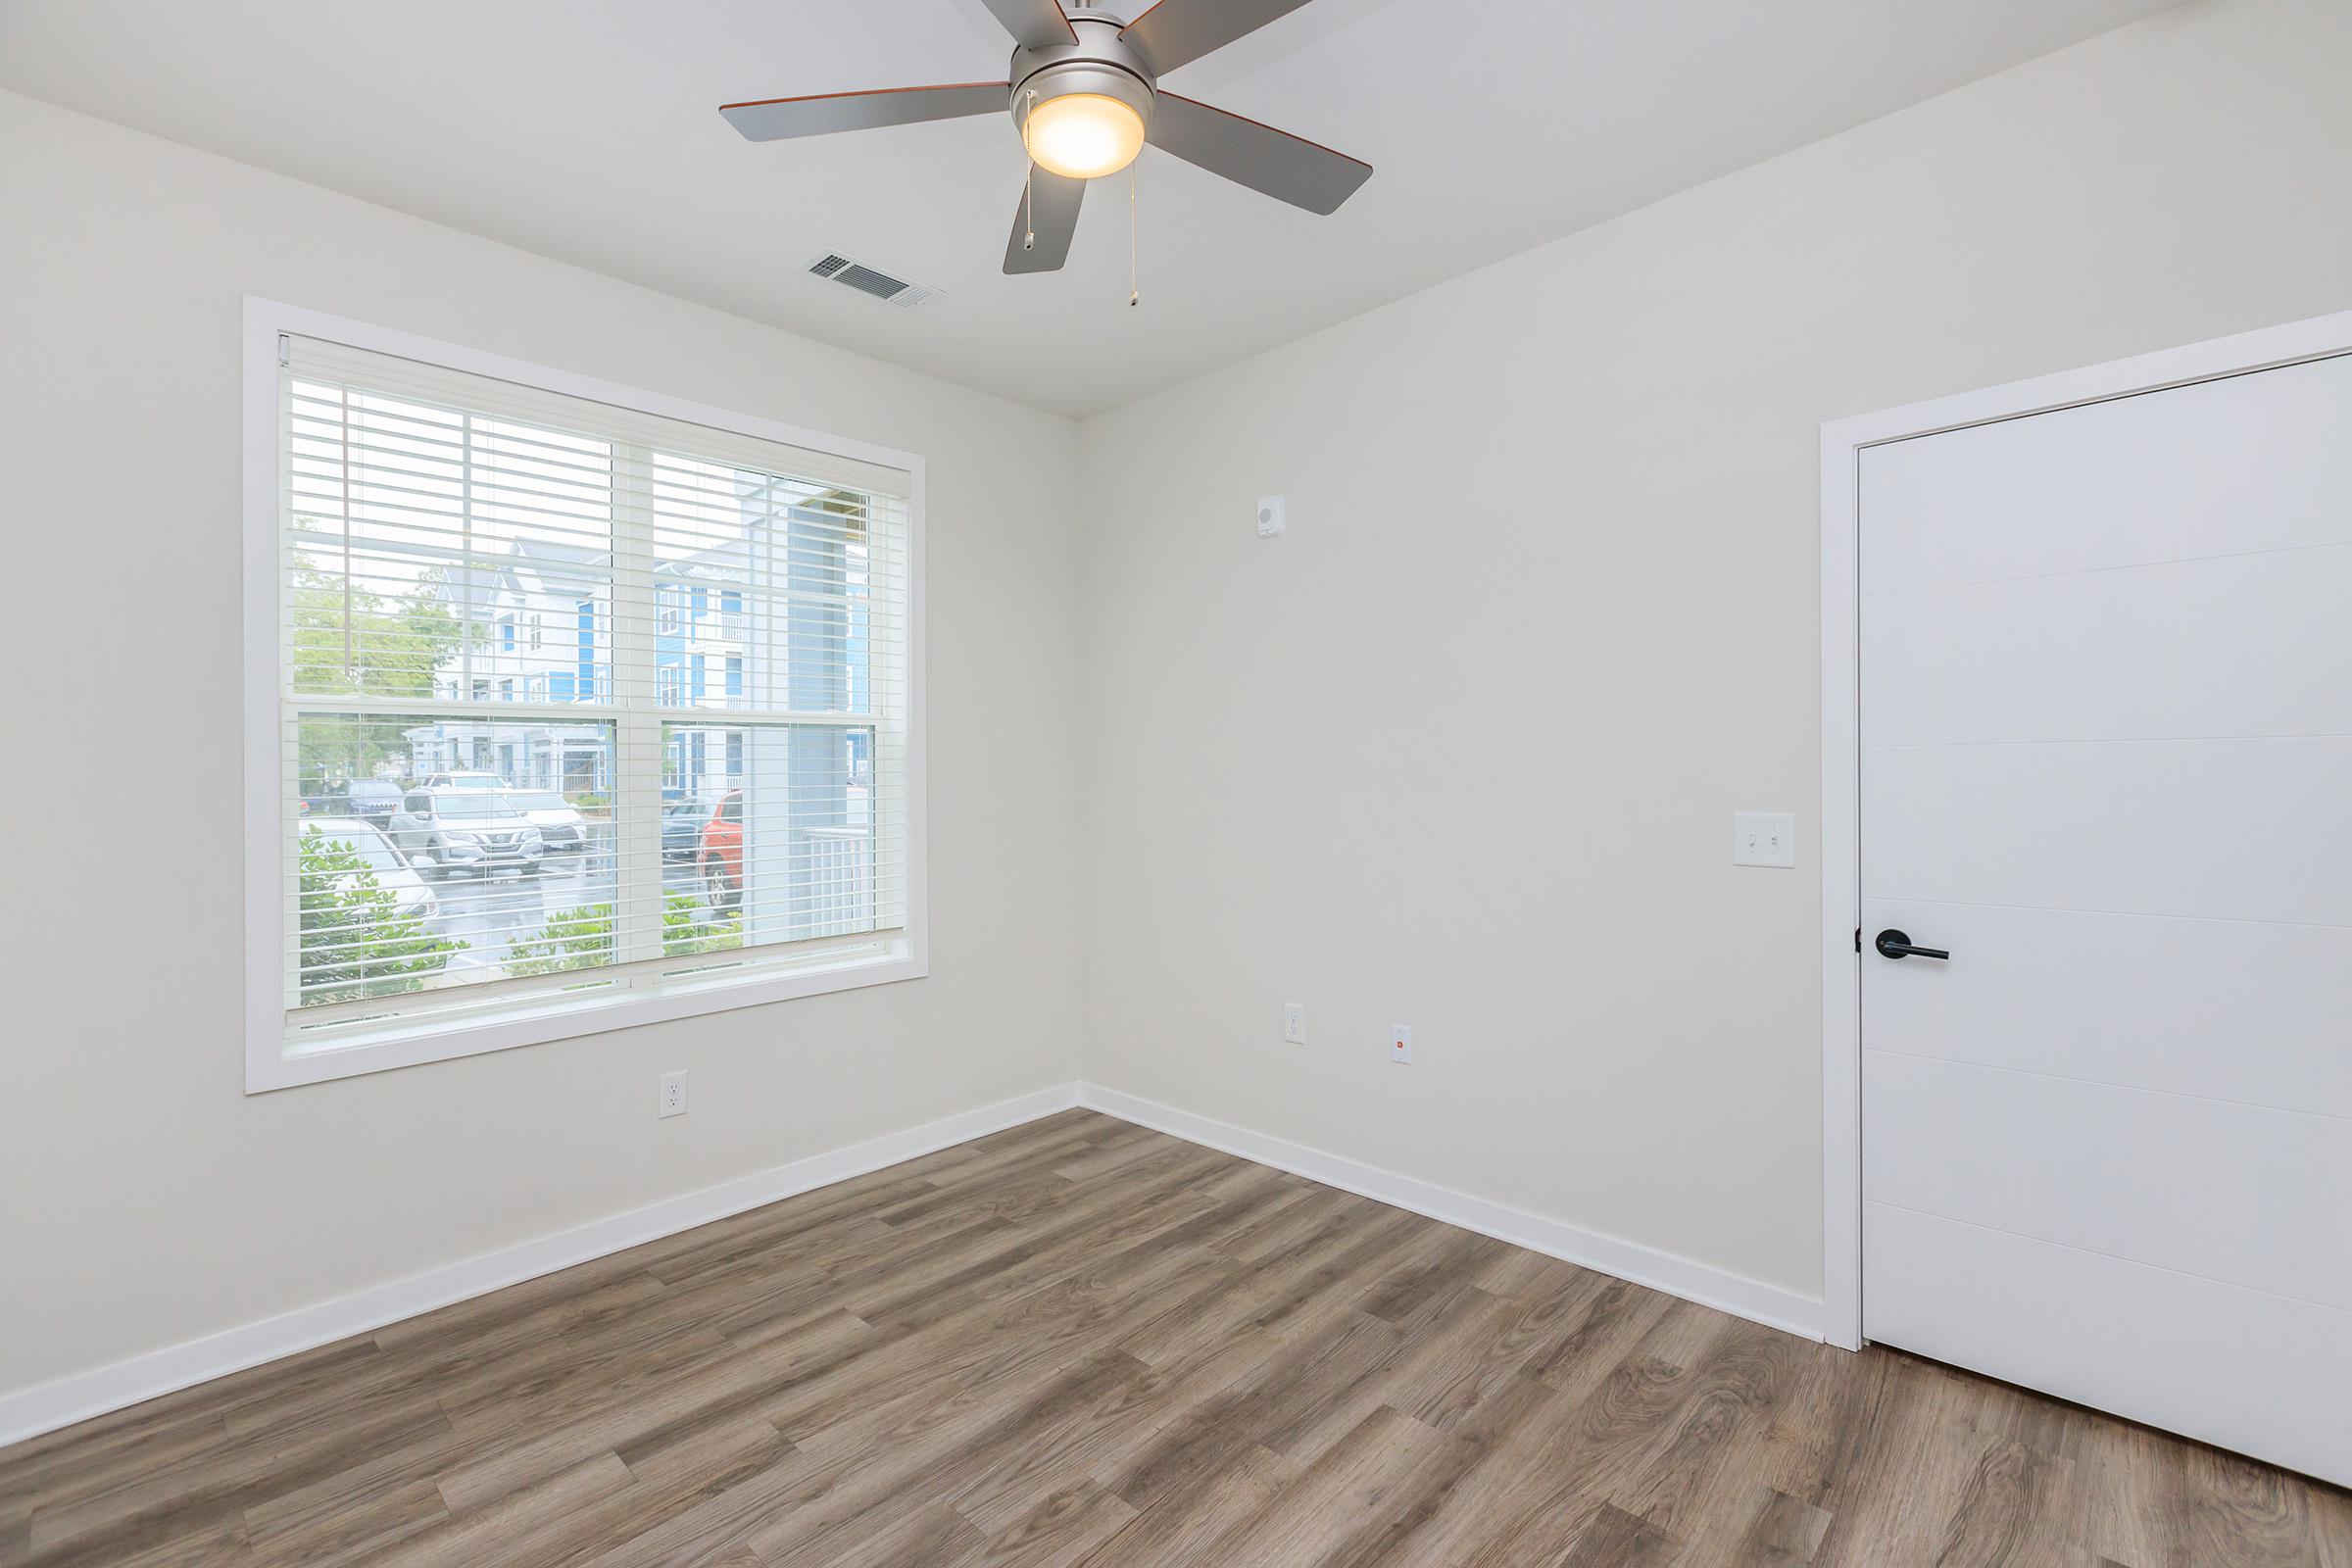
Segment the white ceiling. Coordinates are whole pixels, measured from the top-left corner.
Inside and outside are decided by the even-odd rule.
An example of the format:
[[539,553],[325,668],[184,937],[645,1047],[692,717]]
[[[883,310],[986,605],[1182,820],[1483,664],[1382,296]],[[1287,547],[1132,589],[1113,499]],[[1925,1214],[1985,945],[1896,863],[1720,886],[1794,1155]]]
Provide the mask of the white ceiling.
[[[1129,310],[1125,180],[1094,187],[1065,271],[1018,278],[999,271],[1025,164],[1009,120],[993,117],[766,145],[744,142],[713,111],[723,101],[1003,75],[1009,45],[979,0],[0,0],[0,85],[1043,408],[1083,416],[1185,379],[1471,269],[2151,13],[2175,0],[1320,0],[1169,77],[1168,86],[1369,160],[1377,173],[1340,214],[1322,219],[1284,207],[1151,150],[1140,163],[1142,305]],[[804,275],[807,260],[835,248],[946,293],[917,311],[900,311]]]

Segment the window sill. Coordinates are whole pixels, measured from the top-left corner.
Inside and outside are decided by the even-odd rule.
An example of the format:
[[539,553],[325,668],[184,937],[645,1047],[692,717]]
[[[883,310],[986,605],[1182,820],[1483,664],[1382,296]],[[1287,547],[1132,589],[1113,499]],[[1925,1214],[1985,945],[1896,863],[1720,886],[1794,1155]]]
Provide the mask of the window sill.
[[739,977],[689,974],[589,995],[534,996],[504,1006],[443,1016],[403,1018],[375,1030],[358,1029],[308,1042],[287,1037],[281,1017],[256,1024],[248,1044],[246,1089],[248,1095],[745,1007],[918,978],[927,975],[927,960],[902,936],[874,951],[780,972]]

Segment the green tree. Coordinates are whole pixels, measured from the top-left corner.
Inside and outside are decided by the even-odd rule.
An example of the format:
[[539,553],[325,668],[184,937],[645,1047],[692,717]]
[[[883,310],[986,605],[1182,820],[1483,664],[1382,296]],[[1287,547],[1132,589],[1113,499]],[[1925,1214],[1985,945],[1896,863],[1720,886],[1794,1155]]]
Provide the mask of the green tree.
[[307,831],[301,838],[298,862],[301,1000],[305,1006],[417,991],[467,944],[432,933],[422,919],[402,912],[394,891],[379,886],[371,869],[348,841]]
[[[513,945],[503,967],[509,975],[534,975],[598,966],[615,961],[614,906],[609,902],[583,906],[550,915],[535,938]],[[680,956],[741,948],[743,939],[740,919],[703,918],[690,895],[672,892],[665,896],[662,944],[664,956]]]
[[[465,626],[442,593],[445,577],[438,566],[421,573],[414,589],[392,601],[364,588],[340,570],[326,570],[298,556],[293,570],[291,658],[294,695],[354,695],[430,699],[435,675],[459,649]],[[385,760],[406,755],[408,720],[312,714],[300,720],[298,766],[305,790],[370,777]]]

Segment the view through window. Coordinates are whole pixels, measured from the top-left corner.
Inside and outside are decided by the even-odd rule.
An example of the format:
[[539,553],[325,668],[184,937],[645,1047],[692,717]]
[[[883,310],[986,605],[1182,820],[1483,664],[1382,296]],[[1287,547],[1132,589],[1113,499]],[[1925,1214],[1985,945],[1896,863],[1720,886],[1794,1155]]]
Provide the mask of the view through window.
[[288,1038],[331,1046],[338,1031],[667,983],[758,975],[882,938],[905,924],[907,887],[907,476],[898,470],[295,336],[281,347],[281,611]]

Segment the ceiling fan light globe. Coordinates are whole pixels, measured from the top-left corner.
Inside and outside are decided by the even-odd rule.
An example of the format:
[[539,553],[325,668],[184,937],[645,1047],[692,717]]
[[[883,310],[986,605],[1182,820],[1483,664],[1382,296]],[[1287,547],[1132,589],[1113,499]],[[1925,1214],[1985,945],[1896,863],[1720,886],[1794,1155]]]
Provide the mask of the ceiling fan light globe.
[[1029,156],[1040,167],[1064,177],[1089,179],[1116,173],[1134,161],[1144,143],[1146,128],[1142,116],[1130,105],[1114,97],[1093,93],[1069,93],[1036,103],[1023,122],[1022,134]]

